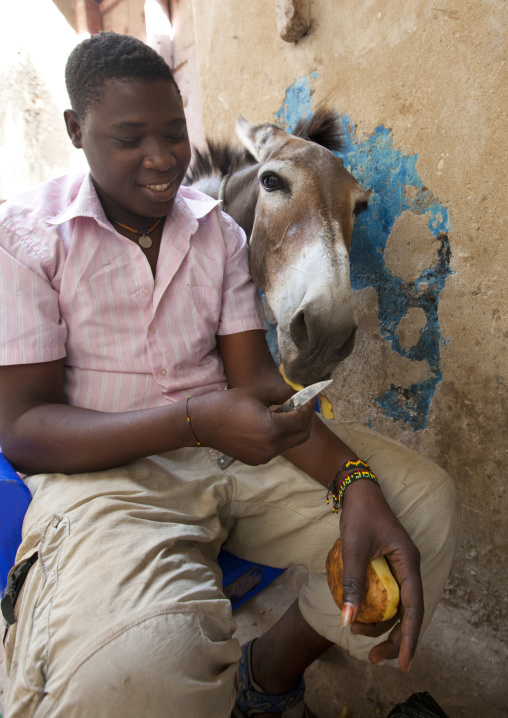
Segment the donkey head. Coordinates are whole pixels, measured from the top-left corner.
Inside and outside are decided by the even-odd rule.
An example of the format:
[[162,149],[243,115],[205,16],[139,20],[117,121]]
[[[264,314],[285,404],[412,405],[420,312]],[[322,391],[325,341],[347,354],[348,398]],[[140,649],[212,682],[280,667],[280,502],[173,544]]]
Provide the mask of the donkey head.
[[[267,318],[277,325],[279,351],[286,375],[293,382],[307,384],[328,377],[338,362],[345,358],[353,349],[357,324],[353,306],[349,267],[349,251],[355,217],[367,206],[370,196],[344,167],[343,161],[330,150],[339,148],[335,126],[335,145],[329,148],[317,143],[327,134],[317,112],[309,125],[301,125],[295,132],[306,132],[306,139],[290,134],[270,124],[251,125],[241,117],[237,123],[237,132],[244,145],[257,160],[257,198],[254,221],[249,241],[250,269],[254,282],[264,294],[268,305]],[[330,124],[334,116],[324,111]]]

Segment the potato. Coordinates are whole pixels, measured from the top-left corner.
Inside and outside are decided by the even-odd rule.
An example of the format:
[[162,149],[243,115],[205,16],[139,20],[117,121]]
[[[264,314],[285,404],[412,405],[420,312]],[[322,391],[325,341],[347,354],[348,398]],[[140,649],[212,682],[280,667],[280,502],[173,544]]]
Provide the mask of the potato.
[[[367,569],[367,581],[366,594],[356,621],[366,624],[386,621],[394,617],[398,608],[400,597],[399,587],[384,557],[378,557],[369,563]],[[326,564],[326,570],[329,587],[335,602],[342,610],[343,598],[342,582],[343,578],[343,569],[341,541],[339,537],[328,554]]]

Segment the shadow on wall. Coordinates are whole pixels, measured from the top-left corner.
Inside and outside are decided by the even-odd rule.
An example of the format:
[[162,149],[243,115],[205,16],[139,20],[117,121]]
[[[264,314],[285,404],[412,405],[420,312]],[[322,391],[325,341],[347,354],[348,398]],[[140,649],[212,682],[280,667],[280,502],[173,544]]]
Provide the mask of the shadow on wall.
[[[350,256],[352,287],[357,290],[373,287],[377,293],[379,305],[379,324],[381,336],[390,344],[392,351],[413,362],[424,362],[427,370],[422,380],[407,386],[391,384],[390,389],[377,397],[376,402],[385,416],[403,422],[415,431],[426,428],[431,401],[442,376],[440,368],[440,346],[446,342],[441,334],[438,317],[439,298],[447,277],[451,274],[448,232],[451,227],[447,210],[424,185],[416,170],[417,155],[405,155],[395,147],[388,128],[380,126],[368,137],[359,137],[352,119],[342,114],[341,120],[344,149],[338,154],[343,158],[345,166],[365,188],[373,191],[368,210],[360,215],[355,226]],[[277,124],[290,132],[300,118],[313,112],[312,82],[318,77],[315,71],[308,77],[297,80],[287,91],[282,107],[275,115]],[[403,227],[409,223],[423,224],[427,237],[419,244],[427,245],[417,261],[411,256],[414,247],[405,242]],[[403,321],[413,311],[424,317],[419,330],[409,343],[402,339]],[[410,267],[410,271],[403,271],[404,264]]]

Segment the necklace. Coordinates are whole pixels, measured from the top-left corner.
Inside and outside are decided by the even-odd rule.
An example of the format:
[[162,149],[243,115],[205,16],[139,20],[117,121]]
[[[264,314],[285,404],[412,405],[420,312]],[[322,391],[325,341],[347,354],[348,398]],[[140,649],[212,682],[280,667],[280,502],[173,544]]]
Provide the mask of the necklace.
[[162,218],[158,218],[154,224],[145,232],[141,232],[126,225],[114,219],[114,224],[119,226],[137,235],[138,235],[138,241],[140,246],[144,248],[148,248],[152,246],[152,240],[149,235],[160,223]]

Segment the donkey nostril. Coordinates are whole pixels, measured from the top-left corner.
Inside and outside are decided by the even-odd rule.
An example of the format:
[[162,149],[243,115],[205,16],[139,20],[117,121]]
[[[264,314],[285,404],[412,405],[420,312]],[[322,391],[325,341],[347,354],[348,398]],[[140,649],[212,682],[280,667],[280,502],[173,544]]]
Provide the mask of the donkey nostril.
[[305,313],[302,309],[294,315],[290,323],[290,336],[297,347],[302,347],[307,345],[309,340],[308,332],[305,317]]

